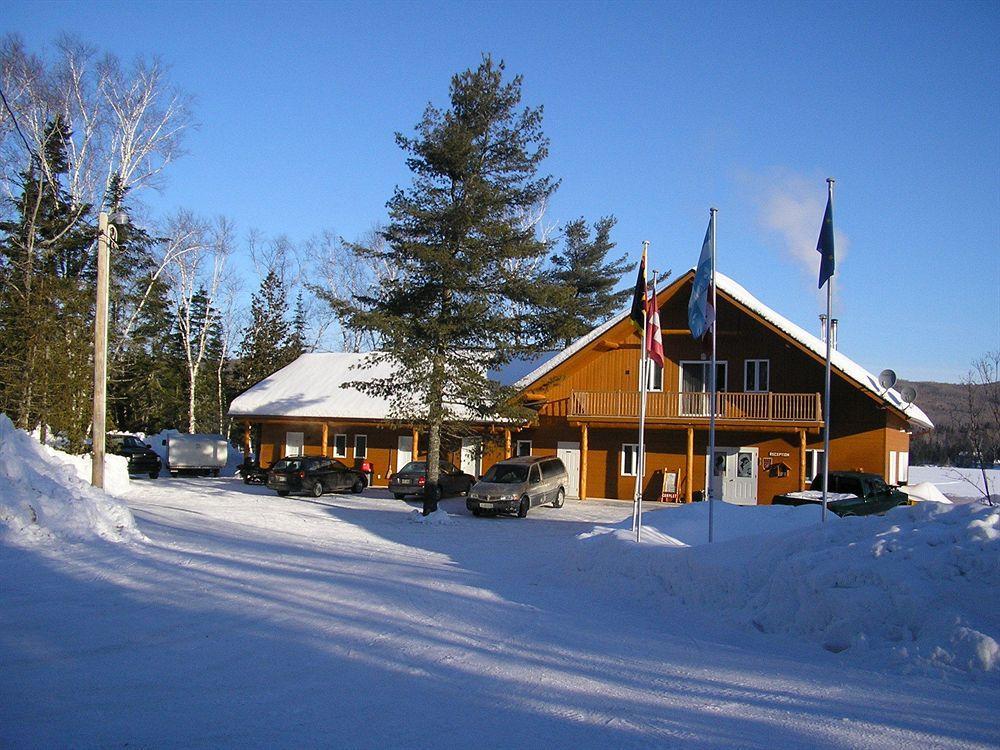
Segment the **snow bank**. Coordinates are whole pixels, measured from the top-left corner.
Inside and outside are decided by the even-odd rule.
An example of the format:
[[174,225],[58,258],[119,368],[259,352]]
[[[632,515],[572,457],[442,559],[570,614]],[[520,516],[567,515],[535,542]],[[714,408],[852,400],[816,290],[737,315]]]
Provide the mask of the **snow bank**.
[[[736,623],[765,633],[786,634],[817,643],[832,653],[860,654],[868,663],[881,659],[886,666],[1000,678],[1000,605],[1000,509],[975,504],[953,505],[929,503],[895,508],[883,517],[838,518],[829,514],[827,523],[819,525],[815,507],[789,508],[791,515],[773,512],[779,508],[765,506],[740,508],[717,503],[716,525],[718,542],[709,546],[693,527],[708,522],[704,504],[648,514],[642,545],[633,544],[628,528],[600,528],[580,536],[577,567],[624,579],[641,596],[673,595],[690,605],[705,608]],[[795,530],[799,512],[809,523]]]
[[[40,444],[23,431],[16,429],[5,415],[0,414],[0,529],[13,536],[37,539],[51,536],[80,539],[99,537],[117,541],[142,539],[132,515],[124,504],[107,493],[89,486],[90,458],[69,455]],[[106,468],[106,480],[112,489],[128,488],[127,463],[123,457],[110,456]]]
[[[933,484],[951,500],[960,502],[972,500],[982,500],[984,496],[983,472],[977,468],[967,468],[932,466],[910,466],[908,478],[910,484],[929,482]],[[1000,469],[986,469],[986,477],[995,503],[1000,503]]]

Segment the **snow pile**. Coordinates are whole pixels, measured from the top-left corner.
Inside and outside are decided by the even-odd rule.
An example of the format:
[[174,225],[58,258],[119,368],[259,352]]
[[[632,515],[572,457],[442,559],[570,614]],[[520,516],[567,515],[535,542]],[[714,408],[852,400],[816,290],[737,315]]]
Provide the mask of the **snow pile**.
[[424,517],[421,510],[414,510],[410,513],[409,518],[410,522],[415,523],[431,525],[454,525],[455,519],[444,510],[440,508]]
[[[945,496],[954,501],[984,500],[984,486],[983,471],[977,468],[968,468],[933,466],[910,466],[908,478],[910,484],[929,482],[935,485]],[[986,477],[994,503],[1000,504],[1000,468],[985,470]]]
[[[97,536],[112,540],[137,540],[142,538],[131,513],[125,505],[105,492],[92,488],[82,475],[90,476],[90,457],[74,457],[40,444],[23,431],[16,429],[5,415],[0,414],[0,529],[5,529],[7,534],[37,539],[52,536],[81,539]],[[115,456],[107,464],[106,478],[111,485],[120,487],[123,480],[127,489],[127,464],[124,458]]]
[[936,502],[948,504],[953,503],[936,486],[930,482],[921,482],[916,484],[900,486],[899,489],[903,492],[914,502]]
[[[736,508],[717,503],[715,545],[704,544],[705,535],[691,532],[696,523],[708,524],[704,504],[648,514],[642,544],[634,545],[628,528],[602,529],[581,536],[577,567],[623,576],[641,597],[667,594],[765,633],[781,633],[816,642],[832,653],[861,654],[869,663],[879,658],[904,670],[936,670],[1000,678],[1000,603],[995,595],[1000,588],[1000,509],[975,504],[953,505],[928,503],[895,508],[883,517],[838,518],[829,514],[827,524],[817,524],[816,507],[786,509],[813,519],[805,528],[788,530],[798,519],[774,512],[775,507]],[[750,536],[740,537],[735,510],[759,517],[741,525]]]

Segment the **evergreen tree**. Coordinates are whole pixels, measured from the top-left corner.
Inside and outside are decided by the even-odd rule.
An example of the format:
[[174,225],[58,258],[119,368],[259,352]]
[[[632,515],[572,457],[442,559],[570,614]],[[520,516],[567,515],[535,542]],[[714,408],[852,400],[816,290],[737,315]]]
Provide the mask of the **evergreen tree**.
[[537,350],[541,322],[535,311],[543,281],[531,271],[548,252],[548,244],[537,237],[529,217],[555,190],[557,183],[549,176],[538,176],[538,167],[547,154],[548,142],[541,129],[541,108],[521,108],[521,77],[504,82],[504,65],[485,56],[479,67],[452,77],[449,109],[443,112],[429,105],[412,138],[397,133],[396,141],[406,153],[413,180],[409,190],[398,189],[388,203],[389,223],[383,232],[384,247],[358,245],[353,249],[365,258],[388,262],[398,274],[381,285],[377,295],[356,297],[349,324],[374,333],[394,367],[394,376],[356,383],[364,391],[391,398],[396,418],[426,424],[428,431],[428,493],[425,514],[436,508],[436,485],[442,440],[448,427],[477,414],[484,417],[512,411],[511,392],[486,378],[486,370]]
[[0,223],[0,409],[11,415],[22,429],[42,425],[42,436],[50,426],[69,439],[71,446],[81,447],[90,419],[92,336],[95,264],[93,251],[95,231],[87,222],[91,206],[75,204],[62,184],[68,169],[66,146],[71,134],[67,125],[58,117],[46,125],[43,151],[20,176],[21,195],[11,201],[11,218]]
[[632,289],[614,290],[625,274],[634,270],[636,264],[630,264],[625,254],[613,261],[607,261],[607,255],[616,247],[609,234],[618,221],[612,215],[593,223],[594,234],[592,238],[586,222],[583,218],[572,221],[564,227],[564,251],[554,256],[551,277],[554,290],[550,301],[549,330],[554,340],[564,347],[605,321],[619,310],[632,293]]
[[280,369],[295,359],[294,341],[287,318],[288,313],[285,286],[277,272],[272,268],[261,282],[261,287],[251,300],[251,320],[244,333],[239,349],[238,381],[242,390],[246,389]]
[[293,361],[300,356],[306,351],[306,317],[302,293],[298,292],[296,299],[291,328],[291,335],[287,355],[289,362]]

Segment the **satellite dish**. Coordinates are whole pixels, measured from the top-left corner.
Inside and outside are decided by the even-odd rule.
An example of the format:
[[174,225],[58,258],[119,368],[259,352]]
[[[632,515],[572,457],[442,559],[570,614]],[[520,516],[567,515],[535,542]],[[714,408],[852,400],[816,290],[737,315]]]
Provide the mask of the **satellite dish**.
[[879,382],[883,389],[887,390],[893,387],[897,380],[896,373],[890,369],[884,369],[879,375]]
[[912,403],[915,399],[917,394],[915,389],[911,386],[902,386],[900,390],[901,399],[908,405]]

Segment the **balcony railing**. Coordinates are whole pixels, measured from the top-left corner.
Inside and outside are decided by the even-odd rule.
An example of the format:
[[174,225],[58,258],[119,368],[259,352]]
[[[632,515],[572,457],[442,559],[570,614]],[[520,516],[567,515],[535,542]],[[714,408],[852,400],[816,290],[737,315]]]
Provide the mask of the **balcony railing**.
[[[716,401],[716,419],[731,421],[817,423],[823,421],[820,394],[778,393],[741,393],[719,392]],[[613,391],[606,392],[573,391],[570,396],[567,415],[572,418],[584,418],[609,419],[620,418],[639,419],[640,393]],[[701,392],[648,392],[646,418],[651,421],[709,419],[711,394]]]

